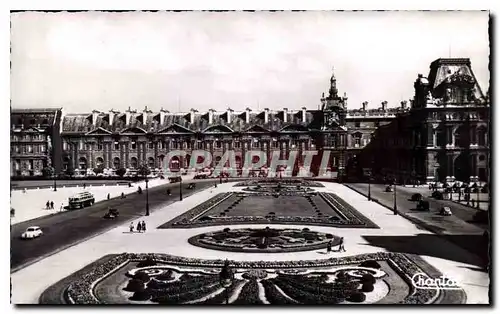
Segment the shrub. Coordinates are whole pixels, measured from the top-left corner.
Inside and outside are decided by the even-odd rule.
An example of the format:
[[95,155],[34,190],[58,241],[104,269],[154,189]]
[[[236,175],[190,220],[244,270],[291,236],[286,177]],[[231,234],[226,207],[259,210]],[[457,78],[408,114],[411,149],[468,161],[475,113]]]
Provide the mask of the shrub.
[[134,292],[144,289],[144,282],[140,280],[136,279],[131,279],[128,283],[126,287],[124,289],[125,291]]
[[115,173],[120,177],[123,177],[125,175],[126,171],[126,169],[124,168],[120,168],[118,169],[117,169]]
[[362,285],[361,291],[364,292],[371,292],[375,289],[374,288],[373,284],[370,284],[366,283]]
[[174,279],[173,273],[172,270],[167,270],[167,271],[157,276],[156,277],[157,281],[158,280],[166,281]]
[[143,272],[137,272],[134,277],[134,279],[140,280],[140,281],[144,282],[148,282],[150,279],[149,275]]
[[443,198],[443,193],[439,191],[435,191],[431,194],[432,198],[439,200],[442,200]]
[[205,234],[201,234],[197,237],[200,239],[204,239],[205,238]]
[[157,264],[153,259],[149,258],[147,259],[142,261],[137,264],[137,267],[145,267],[156,266]]
[[144,289],[140,289],[142,290],[135,291],[134,295],[129,299],[131,300],[140,301],[144,301],[149,300],[151,296],[148,290]]
[[302,231],[304,232],[308,232],[311,230],[308,228],[303,228]]
[[223,232],[227,232],[226,233],[230,231],[230,228],[225,228],[224,227]]
[[422,198],[422,194],[418,193],[416,193],[412,195],[411,198],[412,201],[420,201]]
[[203,216],[198,220],[203,221],[210,221],[213,219],[208,216]]
[[326,234],[326,238],[329,239],[333,239],[333,235],[331,234]]
[[362,292],[353,292],[347,299],[347,301],[351,302],[360,303],[365,301],[366,299],[366,295]]
[[380,269],[381,267],[381,266],[377,261],[373,260],[368,260],[363,262],[358,266],[363,267],[372,268],[376,269]]
[[361,282],[364,284],[373,284],[377,281],[376,280],[373,275],[369,274],[364,274],[361,279]]

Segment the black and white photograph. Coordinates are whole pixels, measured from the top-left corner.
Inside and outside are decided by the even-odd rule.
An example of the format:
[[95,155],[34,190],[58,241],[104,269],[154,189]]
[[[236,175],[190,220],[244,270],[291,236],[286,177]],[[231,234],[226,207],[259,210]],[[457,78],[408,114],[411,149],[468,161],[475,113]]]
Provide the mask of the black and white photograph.
[[10,11],[10,302],[15,305],[163,305],[169,307],[260,305],[302,306],[399,305],[424,308],[433,305],[491,305],[492,263],[491,242],[492,173],[491,46],[491,11],[349,11],[317,10],[241,11]]

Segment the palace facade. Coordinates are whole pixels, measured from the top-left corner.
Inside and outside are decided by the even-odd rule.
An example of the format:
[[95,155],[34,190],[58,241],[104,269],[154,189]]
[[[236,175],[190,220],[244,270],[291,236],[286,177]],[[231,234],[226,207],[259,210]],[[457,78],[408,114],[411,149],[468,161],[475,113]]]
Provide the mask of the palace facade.
[[[468,59],[439,59],[431,64],[431,70],[427,79],[420,74],[415,84],[415,95],[410,102],[404,101],[397,107],[389,108],[386,100],[377,108],[369,108],[365,101],[359,109],[347,109],[347,95],[339,96],[336,79],[332,73],[328,94],[321,97],[319,109],[290,110],[286,108],[276,111],[266,109],[257,112],[249,108],[238,112],[229,108],[223,112],[212,110],[201,112],[193,108],[189,112],[173,113],[163,109],[156,113],[146,107],[141,111],[129,109],[123,112],[112,110],[106,112],[70,113],[50,121],[60,126],[45,130],[45,143],[51,142],[52,147],[46,146],[43,157],[34,156],[25,149],[11,155],[12,168],[11,175],[31,175],[40,172],[19,172],[19,161],[36,164],[37,169],[51,164],[39,160],[50,160],[58,173],[70,169],[83,173],[94,168],[115,169],[122,168],[133,170],[142,165],[162,169],[165,165],[167,153],[172,150],[186,150],[186,157],[173,157],[168,164],[171,169],[189,169],[193,150],[208,150],[213,156],[211,167],[216,165],[227,150],[235,151],[236,165],[239,170],[245,165],[246,151],[259,150],[265,152],[269,167],[273,151],[280,151],[280,159],[287,159],[292,151],[298,152],[296,164],[289,174],[295,175],[304,163],[303,151],[317,150],[320,154],[313,158],[312,169],[313,175],[323,175],[327,170],[332,178],[342,175],[359,178],[368,174],[387,175],[403,178],[417,178],[422,180],[465,179],[484,178],[489,158],[488,132],[489,105],[475,79]],[[35,131],[33,124],[21,123],[14,124],[19,111],[13,111],[11,136]],[[37,116],[45,120],[47,113],[39,110],[24,110],[24,116]],[[324,153],[329,155],[328,165],[320,165]],[[17,138],[12,137],[12,147],[22,147]]]
[[16,109],[11,111],[11,128],[10,132],[11,140],[10,144],[11,176],[33,176],[42,175],[42,168],[53,166],[56,172],[61,172],[61,151],[60,128],[62,112],[61,108],[49,108],[45,109]]
[[414,84],[415,94],[409,111],[399,114],[390,124],[379,127],[374,134],[373,140],[367,145],[357,157],[357,161],[362,167],[372,169],[375,175],[393,177],[401,182],[413,179],[430,182],[435,181],[441,182],[458,180],[464,182],[489,181],[490,157],[490,114],[489,91],[486,96],[482,91],[473,73],[469,59],[439,59],[431,63],[428,77],[419,74]]

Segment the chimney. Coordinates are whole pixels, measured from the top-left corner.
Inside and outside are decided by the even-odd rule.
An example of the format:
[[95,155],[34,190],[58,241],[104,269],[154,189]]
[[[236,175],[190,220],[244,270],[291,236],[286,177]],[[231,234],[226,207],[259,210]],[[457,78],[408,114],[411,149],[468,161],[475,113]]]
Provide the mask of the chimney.
[[190,111],[190,123],[194,123],[195,113],[198,111],[195,109],[191,108]]
[[286,123],[287,123],[288,113],[288,108],[284,108],[283,111],[283,122]]
[[213,115],[215,111],[214,109],[209,109],[208,113],[209,125],[213,124]]
[[264,122],[267,123],[269,122],[269,108],[265,108],[264,111]]
[[227,124],[230,124],[231,123],[231,119],[233,110],[231,108],[227,108],[227,112],[226,110],[227,116]]
[[245,118],[245,123],[247,123],[247,125],[250,121],[250,115],[251,109],[247,107],[246,109]]
[[302,122],[305,123],[306,123],[306,109],[307,109],[306,107],[302,107]]
[[387,110],[387,101],[384,101],[380,104],[382,104],[382,110],[385,111]]
[[147,118],[148,114],[147,116],[148,111],[148,107],[146,105],[145,108],[143,111],[143,117],[142,122],[143,120],[143,125],[146,125],[147,121]]
[[113,109],[111,109],[108,114],[109,120],[109,124],[112,125],[113,123],[115,113]]
[[170,112],[169,111],[162,108],[160,110],[160,125],[163,125],[164,123],[166,114]]
[[129,125],[130,123],[131,113],[132,111],[129,105],[129,108],[125,111],[126,115],[126,125]]
[[404,100],[402,101],[401,102],[401,107],[404,111],[407,107],[407,102],[408,101]]
[[369,102],[365,101],[362,103],[362,110],[365,111],[367,110],[367,107],[368,103]]
[[92,123],[95,127],[97,120],[97,118],[100,112],[96,110],[93,110],[92,113]]

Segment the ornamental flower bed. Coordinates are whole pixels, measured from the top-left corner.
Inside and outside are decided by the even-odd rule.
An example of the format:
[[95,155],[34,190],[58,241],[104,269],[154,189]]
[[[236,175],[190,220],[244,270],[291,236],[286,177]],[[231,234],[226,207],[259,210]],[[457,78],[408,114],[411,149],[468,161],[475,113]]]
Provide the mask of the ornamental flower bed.
[[[97,304],[102,302],[93,295],[94,286],[100,281],[119,269],[129,262],[139,262],[151,259],[155,261],[160,268],[161,264],[191,268],[214,269],[216,273],[221,269],[225,261],[221,259],[217,260],[208,260],[180,257],[163,254],[141,254],[126,253],[116,255],[106,261],[96,262],[90,270],[74,280],[65,290],[65,299],[75,304]],[[318,261],[268,261],[245,262],[231,261],[230,266],[234,269],[289,269],[299,273],[312,267],[327,267],[348,265],[353,268],[362,263],[369,261],[385,261],[411,286],[410,279],[417,273],[424,272],[415,262],[424,262],[415,256],[398,253],[380,252],[339,258],[334,258]],[[160,303],[171,304],[182,303],[192,301],[219,290],[218,274],[193,276],[184,273],[179,282],[175,281],[164,287],[157,289],[149,287],[145,288],[146,292],[140,289],[137,290],[137,298],[142,300],[147,297]],[[321,282],[313,286],[312,282],[320,279],[298,275],[280,275],[276,278],[262,280],[276,280],[280,283],[280,287],[289,297],[302,303],[317,304],[330,304],[340,301],[341,297],[326,299],[320,294],[314,294],[312,289],[335,289],[335,287],[323,281],[324,275]],[[422,289],[415,289],[399,303],[410,304],[421,304],[434,302],[440,293],[455,294],[457,302],[462,302],[466,299],[463,290],[446,290],[442,291]],[[255,284],[246,287],[255,294]],[[290,281],[291,276],[300,276],[300,280]],[[360,281],[358,289],[369,290],[369,286],[362,288]],[[263,283],[265,289],[270,290],[269,285]],[[361,300],[363,297],[355,297],[356,301]],[[434,278],[438,273],[433,273]],[[275,295],[275,291],[269,295]],[[365,284],[369,281],[365,279]],[[267,300],[271,301],[272,297]]]

